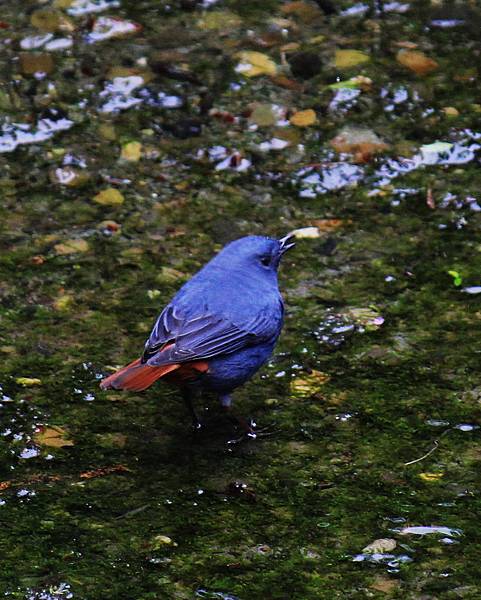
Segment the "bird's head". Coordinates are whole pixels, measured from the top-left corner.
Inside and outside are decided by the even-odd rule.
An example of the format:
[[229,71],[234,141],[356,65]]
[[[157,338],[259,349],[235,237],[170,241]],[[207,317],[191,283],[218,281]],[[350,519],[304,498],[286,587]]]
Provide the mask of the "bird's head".
[[258,236],[247,236],[234,241],[225,246],[221,252],[213,259],[212,264],[230,269],[240,269],[244,271],[248,274],[263,276],[271,275],[275,277],[281,258],[286,251],[295,246],[293,240],[294,236],[289,234],[278,240],[266,237]]

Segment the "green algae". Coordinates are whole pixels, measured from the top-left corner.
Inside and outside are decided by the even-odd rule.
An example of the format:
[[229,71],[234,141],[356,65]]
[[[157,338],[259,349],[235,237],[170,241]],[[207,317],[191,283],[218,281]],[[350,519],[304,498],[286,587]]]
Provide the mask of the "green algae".
[[[19,41],[33,34],[27,10],[5,1],[0,34],[4,49],[0,102],[2,122],[37,123],[49,108],[60,108],[75,124],[47,140],[0,154],[0,399],[2,418],[0,495],[1,553],[0,591],[8,597],[103,599],[214,598],[324,599],[339,598],[479,598],[480,451],[479,348],[481,310],[478,297],[453,286],[449,270],[462,273],[462,285],[480,285],[479,148],[464,163],[423,165],[379,184],[379,170],[391,160],[415,156],[420,146],[439,141],[475,146],[479,118],[478,9],[469,6],[467,22],[447,29],[429,25],[437,15],[427,2],[419,2],[406,13],[333,16],[306,24],[291,16],[289,25],[279,3],[227,2],[214,8],[238,17],[216,36],[198,24],[203,11],[187,3],[124,2],[105,13],[140,22],[145,28],[138,36],[87,45],[88,18],[76,19],[74,49],[55,54],[56,70],[45,79],[18,74]],[[160,385],[142,394],[103,393],[97,385],[102,373],[136,357],[158,311],[183,281],[230,239],[250,233],[284,234],[318,219],[341,219],[342,226],[315,239],[301,240],[283,263],[280,278],[286,299],[286,325],[274,358],[254,380],[236,393],[236,408],[273,433],[246,444],[227,445],[233,433],[225,423],[194,437],[189,430],[189,417],[175,390]],[[328,142],[347,124],[371,128],[391,145],[387,155],[358,166],[364,173],[354,185],[303,196],[303,167],[321,171],[352,159],[334,156]],[[303,92],[265,77],[246,80],[235,71],[235,52],[255,49],[282,63],[279,47],[288,41],[318,52],[323,66],[317,75],[301,81]],[[300,141],[279,151],[258,149],[278,127],[248,128],[254,103],[281,105],[286,112],[313,107],[318,123],[302,131]],[[373,81],[351,107],[329,108],[336,90],[325,91],[339,77],[332,60],[337,48],[357,48],[372,58],[355,72]],[[154,74],[138,107],[103,114],[110,68],[144,69],[150,66]],[[354,330],[337,349],[321,343],[314,334],[329,313],[345,316],[363,308],[384,318],[380,327]],[[423,79],[396,64],[396,42],[413,42],[439,62],[441,68]],[[55,185],[48,172],[65,164],[65,155],[75,168],[88,169],[90,178],[81,189]],[[75,445],[62,448],[35,445],[33,435],[37,423],[65,428]],[[374,562],[352,560],[374,539],[396,538],[394,557]],[[291,381],[313,370],[328,374],[329,380],[301,396],[291,393]],[[460,536],[403,536],[399,530],[407,526],[436,525],[462,530]],[[99,206],[91,199],[106,187],[117,187],[126,200],[121,206]],[[119,160],[123,143],[134,140],[141,142],[143,155],[136,164]],[[55,247],[74,239],[88,242],[86,250],[62,255]],[[155,105],[159,92],[183,99],[178,109]],[[218,412],[215,399],[207,398],[198,407],[205,417]],[[39,378],[43,385],[26,388],[15,382],[18,377]],[[222,171],[214,167],[237,152],[240,157]],[[380,577],[395,583],[384,592],[375,587]],[[234,168],[242,157],[252,163],[245,172]],[[442,109],[453,105],[460,114],[448,119]],[[208,152],[217,145],[226,148],[218,159]],[[102,224],[108,220],[121,226],[115,234]],[[435,208],[427,201],[430,188]]]

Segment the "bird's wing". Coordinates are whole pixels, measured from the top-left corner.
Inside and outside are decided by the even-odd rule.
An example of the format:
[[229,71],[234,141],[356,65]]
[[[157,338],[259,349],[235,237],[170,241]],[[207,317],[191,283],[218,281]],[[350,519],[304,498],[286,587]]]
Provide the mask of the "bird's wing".
[[156,322],[146,345],[142,360],[152,366],[186,362],[211,358],[223,354],[228,354],[254,344],[272,339],[277,333],[279,324],[276,319],[269,318],[268,313],[262,311],[242,328],[235,324],[225,317],[212,315],[207,312],[203,315],[194,317],[185,316],[172,305],[168,305],[160,315]]

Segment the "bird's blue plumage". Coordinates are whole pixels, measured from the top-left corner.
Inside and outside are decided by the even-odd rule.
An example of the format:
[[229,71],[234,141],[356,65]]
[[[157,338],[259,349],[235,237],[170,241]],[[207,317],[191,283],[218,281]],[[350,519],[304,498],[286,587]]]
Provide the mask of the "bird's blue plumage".
[[[230,243],[184,285],[160,314],[145,345],[143,356],[102,380],[100,388],[141,391],[149,387],[158,379],[163,378],[182,387],[184,397],[192,413],[195,427],[200,425],[190,400],[196,388],[217,392],[224,408],[230,406],[232,391],[252,377],[271,355],[282,327],[284,308],[277,281],[277,271],[282,254],[291,247],[290,236],[278,240],[257,236],[248,236]],[[249,435],[253,435],[252,427],[245,422],[243,428]]]
[[283,314],[283,305],[277,282],[277,269],[283,250],[281,242],[265,237],[249,236],[235,241],[228,245],[183,286],[159,316],[147,341],[143,359],[148,365],[155,366],[203,360],[208,360],[208,372],[199,376],[195,384],[222,393],[228,393],[249,379],[269,357],[282,328]]

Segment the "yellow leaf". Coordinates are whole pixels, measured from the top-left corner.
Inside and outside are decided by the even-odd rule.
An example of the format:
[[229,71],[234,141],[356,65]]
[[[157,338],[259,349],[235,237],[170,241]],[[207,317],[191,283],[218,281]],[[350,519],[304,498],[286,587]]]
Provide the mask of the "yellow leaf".
[[315,124],[317,120],[316,114],[313,109],[307,109],[302,111],[296,112],[290,119],[290,123],[298,127],[306,127]]
[[265,54],[255,51],[242,51],[235,55],[240,61],[236,68],[236,71],[248,77],[253,77],[261,75],[276,75],[277,71],[277,66],[275,62]]
[[163,535],[157,535],[152,539],[151,546],[153,550],[158,550],[167,545],[177,546],[177,543],[172,540],[169,536]]
[[447,107],[443,107],[442,110],[447,117],[455,117],[459,116],[460,113],[459,112],[455,107],[449,106]]
[[303,377],[298,377],[292,380],[290,386],[290,390],[292,395],[299,398],[312,396],[320,390],[318,389],[330,380],[330,376],[328,374],[314,370],[309,373],[303,374]]
[[437,69],[439,65],[436,61],[430,58],[420,51],[401,50],[396,54],[396,59],[399,63],[412,71],[418,75],[423,76]]
[[53,305],[56,310],[61,311],[68,311],[71,306],[73,302],[73,298],[74,297],[69,294],[62,294],[54,300]]
[[103,190],[94,196],[93,200],[98,203],[102,205],[120,205],[124,202],[124,198],[120,191],[116,189],[112,188],[108,188]]
[[140,160],[142,147],[141,142],[134,141],[124,144],[121,149],[121,159],[132,162],[137,162]]
[[15,379],[16,383],[17,383],[26,387],[41,385],[42,381],[41,380],[37,378],[22,377],[18,377]]
[[53,426],[42,427],[34,434],[33,438],[36,443],[42,446],[54,447],[58,448],[66,446],[73,446],[74,442],[68,438],[65,430],[59,427]]
[[419,476],[423,481],[431,482],[435,482],[440,480],[444,475],[443,473],[430,473],[426,472],[424,473],[420,473]]
[[242,24],[242,19],[236,14],[227,10],[220,10],[207,12],[197,23],[198,27],[204,30],[218,30],[236,28]]
[[303,239],[314,239],[320,237],[320,233],[318,227],[310,226],[311,227],[306,227],[295,230],[291,232],[296,238]]
[[356,50],[348,49],[343,50],[337,50],[335,54],[335,66],[340,69],[347,69],[367,62],[371,59],[366,53]]
[[53,247],[58,255],[66,255],[76,253],[81,253],[89,251],[89,245],[87,241],[82,239],[72,239],[62,243],[57,244]]

